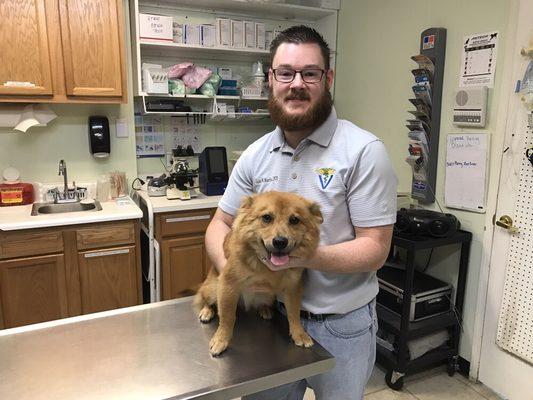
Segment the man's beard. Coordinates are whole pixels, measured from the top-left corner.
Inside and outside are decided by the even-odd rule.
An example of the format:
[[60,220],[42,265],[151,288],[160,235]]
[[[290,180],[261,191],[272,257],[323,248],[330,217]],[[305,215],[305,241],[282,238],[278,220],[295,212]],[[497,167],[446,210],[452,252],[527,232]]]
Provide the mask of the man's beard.
[[305,100],[309,100],[309,94],[304,90],[291,90],[283,99],[274,98],[272,89],[270,92],[268,103],[270,114],[272,121],[284,131],[295,131],[309,129],[315,129],[324,123],[331,113],[333,101],[329,90],[325,89],[323,93],[316,103],[309,108],[304,114],[296,115],[291,115],[285,112],[283,106],[283,102],[290,99]]

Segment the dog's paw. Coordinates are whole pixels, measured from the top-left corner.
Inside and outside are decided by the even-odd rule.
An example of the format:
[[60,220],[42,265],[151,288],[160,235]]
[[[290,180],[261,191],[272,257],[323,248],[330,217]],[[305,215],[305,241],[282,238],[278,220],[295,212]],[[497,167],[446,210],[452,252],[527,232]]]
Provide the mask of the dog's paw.
[[198,316],[200,321],[203,323],[207,323],[211,321],[214,317],[215,313],[213,308],[208,306],[204,306],[201,310]]
[[268,320],[272,319],[273,315],[272,309],[270,306],[262,305],[264,306],[260,306],[258,309],[259,316],[263,319]]
[[294,333],[290,333],[293,340],[296,345],[302,347],[306,347],[306,348],[310,347],[314,344],[312,339],[306,332],[302,330],[301,332]]
[[229,344],[229,340],[216,333],[211,340],[209,344],[210,350],[210,354],[215,357],[219,355],[226,350]]

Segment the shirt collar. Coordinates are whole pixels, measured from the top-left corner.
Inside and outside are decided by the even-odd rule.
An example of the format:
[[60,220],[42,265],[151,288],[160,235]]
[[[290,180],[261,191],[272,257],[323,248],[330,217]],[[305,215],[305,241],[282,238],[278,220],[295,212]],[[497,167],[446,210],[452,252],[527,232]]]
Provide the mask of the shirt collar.
[[[337,127],[338,121],[336,111],[333,106],[331,112],[325,122],[316,129],[307,137],[307,139],[316,143],[321,146],[326,147],[328,146],[333,136]],[[270,152],[277,150],[283,147],[285,143],[285,138],[282,130],[278,125],[273,132],[273,136],[270,148]]]

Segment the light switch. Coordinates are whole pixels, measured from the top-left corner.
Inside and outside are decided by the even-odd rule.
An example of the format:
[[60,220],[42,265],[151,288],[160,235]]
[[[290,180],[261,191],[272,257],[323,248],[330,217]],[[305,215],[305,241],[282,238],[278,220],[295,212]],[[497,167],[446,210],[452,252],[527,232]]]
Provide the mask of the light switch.
[[129,129],[128,122],[126,118],[117,118],[115,122],[116,128],[116,137],[121,137],[125,138],[129,137]]

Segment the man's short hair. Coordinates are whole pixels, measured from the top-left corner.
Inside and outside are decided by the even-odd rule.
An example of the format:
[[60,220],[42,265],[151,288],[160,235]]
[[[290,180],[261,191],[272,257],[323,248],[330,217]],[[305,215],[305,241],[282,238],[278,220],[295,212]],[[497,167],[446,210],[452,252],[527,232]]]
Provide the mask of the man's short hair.
[[284,43],[307,44],[315,44],[319,45],[324,60],[326,72],[330,69],[330,49],[327,43],[319,32],[312,28],[304,25],[299,25],[288,28],[281,32],[275,37],[270,46],[270,51],[271,65],[272,63],[276,52],[279,46]]

